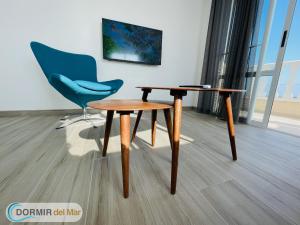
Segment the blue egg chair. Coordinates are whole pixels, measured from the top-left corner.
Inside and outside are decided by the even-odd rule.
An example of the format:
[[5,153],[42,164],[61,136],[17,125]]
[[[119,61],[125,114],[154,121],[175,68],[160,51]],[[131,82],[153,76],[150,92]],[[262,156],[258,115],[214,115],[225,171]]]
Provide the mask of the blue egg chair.
[[43,72],[52,86],[61,94],[66,98],[79,106],[83,109],[83,116],[64,125],[59,126],[58,128],[62,128],[70,124],[83,120],[88,120],[86,108],[89,101],[101,100],[117,92],[123,84],[123,81],[119,79],[101,82],[97,82],[97,75],[96,62],[94,58],[88,55],[70,53],[58,50],[38,42],[33,41],[30,44],[32,50]]

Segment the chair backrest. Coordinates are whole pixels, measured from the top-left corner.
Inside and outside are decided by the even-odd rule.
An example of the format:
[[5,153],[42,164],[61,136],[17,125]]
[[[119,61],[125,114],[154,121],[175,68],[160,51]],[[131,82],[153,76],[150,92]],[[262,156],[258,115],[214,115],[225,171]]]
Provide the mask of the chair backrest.
[[94,58],[88,55],[76,54],[61,51],[50,47],[45,45],[38,42],[31,42],[30,45],[33,52],[38,62],[47,78],[49,74],[53,74],[54,73],[63,75],[67,77],[72,80],[80,80],[93,81],[97,81],[97,77],[96,62]]

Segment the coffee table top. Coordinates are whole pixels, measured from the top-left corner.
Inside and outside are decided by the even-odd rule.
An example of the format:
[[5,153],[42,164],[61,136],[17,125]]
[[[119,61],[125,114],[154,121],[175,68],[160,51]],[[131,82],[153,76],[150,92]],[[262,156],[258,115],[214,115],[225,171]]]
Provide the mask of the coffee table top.
[[146,102],[141,101],[143,100],[125,99],[113,99],[111,100],[103,100],[90,102],[89,101],[88,106],[92,108],[102,110],[120,111],[124,111],[145,110],[151,110],[158,109],[156,110],[172,108],[172,105],[159,103],[157,102],[150,102],[152,101]]
[[183,91],[191,91],[208,92],[217,92],[224,93],[241,92],[245,92],[245,90],[235,89],[217,88],[206,88],[188,87],[176,87],[158,86],[138,86],[135,88],[146,89],[153,90],[151,89],[166,90]]

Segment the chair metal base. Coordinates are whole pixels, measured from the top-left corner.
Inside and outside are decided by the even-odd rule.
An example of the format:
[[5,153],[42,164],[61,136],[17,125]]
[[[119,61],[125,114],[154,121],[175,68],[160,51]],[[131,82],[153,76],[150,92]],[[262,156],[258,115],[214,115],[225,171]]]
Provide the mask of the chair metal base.
[[90,114],[87,113],[87,109],[85,107],[83,110],[83,114],[79,116],[73,116],[67,115],[60,119],[62,122],[62,124],[55,128],[58,129],[64,128],[70,125],[74,124],[78,122],[83,121],[90,123],[94,128],[97,128],[99,126],[95,125],[94,120],[96,120],[100,122],[105,122],[105,119],[103,118],[95,118]]

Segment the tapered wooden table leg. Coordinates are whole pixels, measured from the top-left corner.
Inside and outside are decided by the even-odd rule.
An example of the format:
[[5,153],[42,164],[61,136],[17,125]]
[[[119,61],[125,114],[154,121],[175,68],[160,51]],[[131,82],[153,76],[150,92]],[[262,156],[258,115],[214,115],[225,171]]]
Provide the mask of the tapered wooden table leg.
[[231,146],[232,156],[233,160],[237,160],[237,156],[235,140],[235,131],[233,119],[232,107],[230,94],[223,94],[225,102],[226,110],[227,120],[226,118],[227,124],[229,137]]
[[[135,139],[136,134],[140,120],[143,113],[143,110],[139,110],[138,113],[135,124],[132,135],[131,142]],[[151,89],[142,89],[143,92],[142,99],[144,102],[147,102],[148,95],[151,91]]]
[[157,110],[152,110],[152,114],[151,129],[152,132],[151,133],[152,146],[156,145],[155,144],[156,137],[156,133],[157,117]]
[[120,115],[120,126],[121,146],[121,150],[122,166],[123,186],[123,192],[124,198],[128,198],[129,192],[129,155],[130,135],[130,113],[128,112],[121,112]]
[[105,155],[106,157],[107,148],[109,140],[109,139],[111,128],[112,123],[113,119],[114,111],[108,110],[110,111],[107,111],[106,121],[105,134],[104,139],[104,143],[102,153],[103,158]]
[[141,117],[143,113],[143,111],[141,110],[139,110],[138,113],[135,124],[132,135],[131,142],[135,139],[136,134],[137,130]]
[[179,150],[180,142],[181,119],[182,109],[182,96],[175,95],[174,98],[174,109],[173,128],[173,136],[172,155],[172,159],[171,178],[171,194],[175,194],[176,192],[177,175],[178,165]]
[[170,143],[172,149],[173,141],[173,134],[172,129],[171,114],[171,110],[169,109],[164,109],[164,115],[165,119],[168,132],[168,134],[170,142]]

